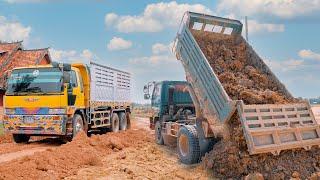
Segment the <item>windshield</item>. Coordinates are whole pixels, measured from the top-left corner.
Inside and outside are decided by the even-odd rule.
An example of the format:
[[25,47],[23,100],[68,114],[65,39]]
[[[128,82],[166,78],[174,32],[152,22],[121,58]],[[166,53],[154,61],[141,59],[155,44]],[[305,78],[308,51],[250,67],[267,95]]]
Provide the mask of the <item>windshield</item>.
[[58,93],[62,91],[63,77],[63,75],[59,68],[55,68],[29,68],[25,69],[21,69],[13,70],[8,80],[8,85],[6,93],[6,95],[17,95],[21,94],[40,93]]

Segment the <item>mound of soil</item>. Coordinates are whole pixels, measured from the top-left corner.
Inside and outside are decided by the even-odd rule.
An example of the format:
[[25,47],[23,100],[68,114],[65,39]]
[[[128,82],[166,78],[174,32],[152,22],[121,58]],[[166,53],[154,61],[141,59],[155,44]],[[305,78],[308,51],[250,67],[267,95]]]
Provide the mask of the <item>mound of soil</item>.
[[[226,35],[196,31],[192,31],[195,38],[230,98],[234,100],[243,100],[245,104],[280,104],[298,102],[298,100],[293,98],[271,72],[263,62],[252,55],[252,50],[242,37],[234,37]],[[275,156],[268,154],[249,156],[240,121],[236,112],[227,124],[230,130],[231,139],[218,142],[210,153],[206,154],[203,160],[203,164],[208,168],[212,169],[216,177],[221,178],[241,178],[252,179],[254,173],[258,172],[268,179],[287,179],[292,177],[301,178],[307,178],[319,170],[320,151],[314,148],[310,151],[298,150],[293,150],[282,152],[279,156]]]
[[11,133],[4,133],[6,134],[0,135],[0,144],[7,143],[12,143],[13,142],[13,138]]
[[0,179],[61,179],[64,177],[76,174],[79,168],[94,166],[99,166],[102,164],[101,159],[102,156],[113,152],[117,152],[127,147],[143,146],[143,143],[152,141],[150,137],[144,131],[142,132],[135,130],[130,130],[120,133],[109,133],[105,135],[94,135],[89,138],[83,133],[79,134],[72,142],[65,144],[58,148],[47,150],[34,155],[15,160],[0,166]]

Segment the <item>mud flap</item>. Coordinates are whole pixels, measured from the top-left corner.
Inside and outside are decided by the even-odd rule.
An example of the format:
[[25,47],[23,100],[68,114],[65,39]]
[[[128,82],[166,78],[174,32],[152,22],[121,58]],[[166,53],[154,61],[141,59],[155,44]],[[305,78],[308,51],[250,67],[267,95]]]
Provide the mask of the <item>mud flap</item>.
[[205,155],[208,152],[212,150],[215,143],[217,143],[218,139],[212,138],[206,138],[202,127],[202,121],[201,119],[197,119],[196,122],[196,129],[198,134],[200,150],[200,155],[201,157]]

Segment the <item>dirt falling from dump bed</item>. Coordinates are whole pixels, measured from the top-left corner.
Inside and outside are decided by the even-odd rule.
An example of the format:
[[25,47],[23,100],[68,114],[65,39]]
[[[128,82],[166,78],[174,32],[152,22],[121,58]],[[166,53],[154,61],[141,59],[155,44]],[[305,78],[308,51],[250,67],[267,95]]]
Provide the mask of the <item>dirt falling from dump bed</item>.
[[[193,31],[193,34],[199,45],[219,79],[227,93],[233,100],[243,100],[245,104],[279,104],[297,102],[297,100],[292,98],[282,91],[270,74],[265,74],[253,64],[248,55],[248,49],[247,45],[241,37],[231,37],[231,36]],[[283,151],[280,156],[275,156],[268,154],[249,156],[245,140],[239,118],[236,112],[228,124],[231,134],[231,139],[227,141],[222,140],[216,144],[211,152],[207,153],[203,160],[203,165],[208,168],[213,170],[215,176],[219,178],[243,178],[249,174],[259,172],[267,179],[288,179],[292,177],[297,178],[307,178],[311,176],[317,179],[317,173],[320,169],[320,152],[317,148],[310,151],[298,150]]]
[[292,98],[285,94],[277,84],[277,83],[272,80],[271,74],[262,73],[252,62],[248,57],[248,47],[241,37],[234,37],[212,33],[208,33],[197,31],[192,31],[192,32],[204,54],[205,54],[210,64],[229,96],[234,100],[243,100],[245,104],[280,104],[294,101]]

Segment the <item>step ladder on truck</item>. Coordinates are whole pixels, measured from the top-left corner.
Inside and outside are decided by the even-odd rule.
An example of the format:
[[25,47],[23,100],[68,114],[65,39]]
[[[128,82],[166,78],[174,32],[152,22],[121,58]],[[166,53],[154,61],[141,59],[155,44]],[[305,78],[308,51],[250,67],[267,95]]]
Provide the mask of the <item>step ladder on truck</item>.
[[[316,119],[309,102],[305,102],[289,104],[256,104],[246,105],[241,99],[237,100],[232,100],[226,92],[194,37],[190,30],[195,30],[201,33],[220,33],[232,36],[241,36],[242,28],[242,22],[234,20],[191,12],[186,12],[183,18],[175,41],[173,50],[177,58],[183,65],[186,75],[187,80],[190,85],[189,92],[192,98],[196,112],[196,119],[194,124],[174,123],[170,123],[162,126],[162,132],[173,132],[167,129],[175,128],[177,133],[171,135],[177,139],[177,147],[179,158],[183,163],[190,164],[199,162],[202,155],[211,150],[215,141],[219,137],[226,138],[226,124],[235,113],[239,117],[248,149],[249,155],[264,153],[271,153],[278,156],[282,150],[298,148],[303,148],[308,151],[314,146],[320,146],[320,126]],[[279,87],[286,95],[291,96],[285,87],[277,78],[259,56],[255,52],[247,42],[245,42],[252,56],[254,56],[253,65],[263,72],[270,74]]]

